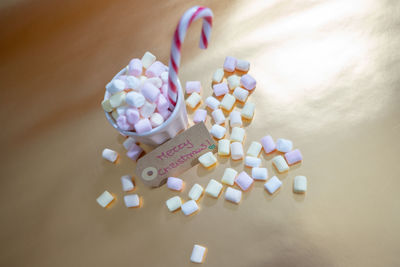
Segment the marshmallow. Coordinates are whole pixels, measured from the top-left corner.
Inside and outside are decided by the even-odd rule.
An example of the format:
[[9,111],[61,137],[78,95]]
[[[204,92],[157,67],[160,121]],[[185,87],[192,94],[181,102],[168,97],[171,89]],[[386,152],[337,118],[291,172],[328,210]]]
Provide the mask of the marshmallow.
[[230,90],[232,90],[239,86],[240,86],[240,77],[236,75],[232,75],[227,78],[228,85]]
[[289,167],[286,162],[284,158],[280,155],[273,158],[272,161],[274,165],[280,174],[281,173],[282,173],[289,170]]
[[126,102],[126,93],[125,91],[121,91],[111,96],[109,100],[110,100],[110,103],[111,107],[115,108],[124,105]]
[[147,118],[151,117],[151,116],[154,112],[157,106],[155,103],[151,103],[146,101],[144,105],[140,108],[140,113],[142,117]]
[[197,93],[196,92],[192,93],[186,100],[186,104],[191,108],[194,109],[198,106],[201,101],[201,96]]
[[224,76],[224,70],[221,68],[220,68],[216,70],[214,74],[212,79],[213,83],[218,83],[222,82],[222,80]]
[[295,149],[295,150],[288,152],[284,155],[286,160],[289,165],[292,165],[301,161],[302,161],[303,158],[301,153],[299,149]]
[[152,130],[152,127],[150,122],[148,118],[143,118],[145,119],[140,119],[134,126],[136,133],[141,134],[145,133]]
[[107,112],[111,112],[113,111],[113,107],[111,106],[110,101],[109,99],[104,99],[101,104],[103,108],[103,110]]
[[189,198],[196,201],[200,198],[203,192],[203,187],[198,184],[194,184],[190,190],[188,194]]
[[179,178],[173,177],[168,177],[167,182],[167,186],[169,189],[177,191],[181,191],[183,188],[183,180]]
[[249,147],[246,154],[250,156],[257,157],[258,157],[261,151],[262,147],[262,146],[259,142],[253,141]]
[[242,171],[237,177],[235,181],[236,184],[244,191],[248,190],[253,183],[254,181],[246,172]]
[[253,117],[254,116],[255,104],[250,102],[247,102],[243,108],[241,112],[242,117],[246,119],[251,120]]
[[170,212],[172,212],[178,209],[182,206],[182,201],[180,197],[178,196],[174,196],[166,201],[166,205]]
[[247,74],[246,74],[241,77],[240,82],[243,87],[248,90],[253,90],[256,86],[256,81],[251,75]]
[[132,92],[127,93],[126,98],[126,102],[127,104],[136,108],[139,108],[143,106],[146,101],[144,96],[140,93],[132,91]]
[[266,168],[263,168],[255,167],[253,168],[252,169],[252,178],[255,180],[267,180],[268,174],[268,172]]
[[139,79],[140,81],[140,85],[142,85],[147,81],[148,77],[142,75],[142,77],[141,75]]
[[134,127],[130,125],[127,120],[126,116],[122,115],[117,118],[116,122],[118,126],[118,128],[119,128],[124,131],[132,130],[133,128]]
[[229,185],[234,185],[235,179],[238,173],[237,171],[231,168],[226,168],[224,172],[223,176],[221,180],[221,182],[226,184]]
[[215,198],[218,198],[220,194],[223,187],[223,185],[217,181],[211,178],[205,190],[206,193],[211,196]]
[[211,96],[210,96],[206,98],[205,102],[206,106],[210,108],[212,110],[218,109],[219,105],[220,105],[220,101],[219,101],[215,98]]
[[143,67],[147,69],[148,68],[156,61],[156,57],[151,53],[147,51],[143,56],[141,60],[142,62]]
[[126,88],[128,89],[132,89],[138,91],[139,89],[139,87],[141,83],[139,79],[133,76],[127,76],[126,81]]
[[201,89],[201,85],[200,81],[189,81],[187,82],[186,83],[186,93],[189,94],[193,94],[191,93],[196,92],[200,94]]
[[227,188],[225,192],[225,199],[228,201],[232,202],[236,204],[239,204],[241,200],[242,196],[242,191],[235,189],[231,187],[227,187]]
[[115,121],[118,119],[119,115],[116,110],[113,110],[111,114]]
[[243,103],[246,102],[247,99],[249,95],[249,91],[248,91],[244,89],[239,86],[235,88],[233,94],[235,98],[239,101]]
[[230,137],[230,140],[234,142],[238,142],[243,143],[243,142],[245,135],[245,130],[243,128],[237,127],[233,127],[232,130]]
[[212,152],[208,152],[202,155],[198,158],[199,162],[206,168],[208,168],[212,166],[217,163],[217,159],[216,158]]
[[154,77],[158,77],[162,74],[161,73],[165,71],[165,66],[162,62],[158,61],[156,61],[148,67],[145,73],[146,76],[150,78]]
[[139,59],[136,58],[131,60],[128,66],[128,73],[131,75],[138,77],[142,74],[142,61]]
[[223,124],[225,123],[225,119],[226,119],[222,110],[221,109],[217,109],[215,110],[214,110],[211,114],[213,118],[215,123],[221,125],[219,124]]
[[181,205],[181,209],[183,213],[187,216],[192,214],[196,212],[199,208],[195,200],[190,200]]
[[107,160],[114,163],[117,159],[119,155],[118,154],[117,152],[107,148],[105,148],[102,152],[102,157]]
[[153,113],[150,118],[150,121],[153,128],[155,128],[159,126],[164,122],[164,118],[158,113]]
[[141,92],[146,99],[148,101],[152,103],[156,102],[160,93],[160,90],[155,86],[151,83],[147,81],[141,87]]
[[231,143],[231,158],[234,160],[239,160],[243,159],[243,155],[244,156],[242,143],[238,142],[235,142]]
[[261,143],[264,149],[265,153],[270,153],[276,149],[276,145],[271,136],[267,135],[269,136],[265,136],[261,139]]
[[307,178],[304,176],[296,176],[294,179],[293,189],[295,193],[305,193],[307,190]]
[[164,121],[166,121],[168,119],[172,112],[167,109],[168,110],[158,110],[159,114],[163,117]]
[[124,148],[127,150],[129,150],[132,146],[132,145],[136,143],[135,139],[132,137],[128,137],[123,143]]
[[227,111],[231,111],[236,101],[236,99],[233,95],[229,94],[226,94],[223,98],[220,104],[223,109]]
[[124,197],[124,201],[127,208],[138,207],[140,206],[140,201],[141,203],[139,196],[136,194],[131,194],[129,195],[125,195]]
[[157,110],[160,111],[164,111],[168,109],[169,105],[169,103],[167,99],[161,94],[159,96],[156,105],[157,103]]
[[261,159],[257,157],[247,156],[245,158],[245,166],[253,168],[255,167],[259,167],[261,164]]
[[203,109],[199,109],[194,113],[193,122],[197,124],[197,123],[204,122],[206,121],[207,113],[207,111]]
[[238,111],[232,111],[229,116],[230,124],[231,127],[241,127],[243,123],[242,122],[241,113]]
[[210,134],[214,136],[217,139],[221,139],[225,136],[226,130],[226,128],[221,126],[217,124],[214,124],[211,129],[210,132]]
[[168,90],[169,90],[168,88],[168,84],[163,84],[160,90],[162,95],[168,100]]
[[140,146],[136,144],[132,144],[130,148],[129,149],[126,154],[128,158],[133,159],[131,160],[136,161],[143,152],[143,150]]
[[281,138],[277,140],[276,145],[278,151],[286,153],[291,151],[293,147],[292,141],[285,139]]
[[134,189],[134,185],[132,181],[132,177],[128,175],[125,175],[121,177],[121,182],[123,191],[128,192],[128,191],[132,191]]
[[250,65],[251,64],[247,61],[246,60],[242,60],[238,59],[236,63],[236,70],[237,70],[245,72],[249,71]]
[[124,105],[126,106],[120,106],[115,109],[119,116],[124,115],[125,115],[126,109],[127,111],[128,106]]
[[206,252],[206,248],[202,246],[198,245],[194,245],[191,256],[190,260],[194,263],[202,263],[204,261]]
[[168,83],[168,75],[169,77],[168,71],[163,71],[165,72],[161,73],[160,77],[163,83],[166,84]]
[[225,59],[223,66],[224,70],[228,72],[233,72],[235,70],[236,66],[236,59],[233,57],[227,56]]
[[119,79],[115,79],[106,85],[106,92],[107,90],[110,94],[114,94],[123,91],[125,88],[126,87],[125,82]]
[[161,88],[162,84],[162,80],[160,78],[156,77],[154,77],[147,79],[146,83],[147,82],[153,84],[155,87],[160,88]]
[[108,192],[109,191],[104,191],[96,200],[99,205],[104,208],[106,208],[114,199],[113,195]]
[[273,176],[272,178],[267,181],[264,185],[265,189],[271,194],[272,194],[281,187],[282,183],[276,176]]
[[221,96],[224,95],[229,92],[229,90],[228,85],[224,82],[221,83],[213,85],[214,94],[217,96]]
[[224,139],[222,139],[218,141],[218,155],[223,156],[228,156],[230,153],[230,140]]
[[139,121],[140,117],[139,111],[137,109],[133,108],[127,108],[125,112],[128,123],[132,124],[133,125],[137,122]]

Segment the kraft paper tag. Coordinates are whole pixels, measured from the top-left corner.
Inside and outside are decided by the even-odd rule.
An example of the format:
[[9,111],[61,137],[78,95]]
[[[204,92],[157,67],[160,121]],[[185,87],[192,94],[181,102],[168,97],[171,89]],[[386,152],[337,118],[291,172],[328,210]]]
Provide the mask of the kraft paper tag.
[[193,126],[155,149],[138,160],[136,170],[136,176],[141,178],[145,184],[153,187],[157,187],[163,184],[168,177],[177,175],[196,165],[198,162],[198,157],[210,151],[214,153],[216,152],[216,145],[214,140],[209,133],[203,122]]

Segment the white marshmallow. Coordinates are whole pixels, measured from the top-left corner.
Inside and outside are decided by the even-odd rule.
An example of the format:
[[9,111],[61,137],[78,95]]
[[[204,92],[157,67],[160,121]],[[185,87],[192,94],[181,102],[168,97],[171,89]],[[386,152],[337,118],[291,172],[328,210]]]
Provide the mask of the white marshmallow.
[[105,110],[107,112],[112,112],[113,110],[112,105],[111,107],[110,100],[108,99],[104,99],[101,104],[103,108],[103,110]]
[[139,79],[137,77],[133,76],[127,76],[126,79],[126,86],[128,89],[139,90],[139,87],[141,83]]
[[291,151],[293,149],[293,145],[292,141],[285,139],[281,138],[279,139],[278,139],[276,143],[277,149],[278,151],[286,153]]
[[232,75],[227,78],[228,85],[230,90],[232,90],[239,86],[240,86],[240,77],[236,75]]
[[126,85],[125,86],[125,82],[119,79],[115,79],[106,85],[106,89],[110,94],[114,94],[120,92],[124,90]]
[[146,102],[145,98],[142,94],[137,92],[132,91],[128,93],[127,92],[126,98],[126,102],[127,104],[136,108],[138,108],[142,107],[145,103]]
[[201,101],[201,97],[197,92],[193,92],[186,100],[186,104],[191,108],[193,109],[196,108]]
[[212,110],[217,110],[220,105],[220,101],[219,101],[214,97],[210,96],[206,98],[205,102],[206,106],[210,108]]
[[120,106],[125,105],[126,101],[126,93],[125,91],[121,91],[111,96],[109,100],[110,100],[110,103],[111,107],[115,108]]
[[294,179],[293,189],[295,193],[305,193],[307,190],[307,178],[304,176],[296,176]]
[[221,180],[221,182],[226,184],[229,185],[234,185],[235,179],[238,173],[237,171],[231,168],[226,168],[224,172],[223,176]]
[[231,158],[234,160],[238,160],[243,159],[243,155],[244,156],[242,143],[238,142],[235,142],[231,143]]
[[280,155],[273,158],[272,161],[279,173],[282,173],[290,169],[285,159]]
[[218,161],[212,152],[208,152],[202,155],[198,158],[199,162],[206,168],[210,167],[216,163]]
[[225,192],[225,199],[228,201],[238,204],[240,203],[242,196],[242,191],[240,190],[235,189],[231,187],[227,187],[227,188]]
[[142,77],[141,75],[139,79],[140,81],[140,86],[141,86],[146,82],[148,78],[147,77],[142,75]]
[[127,191],[125,192],[132,191],[134,189],[134,185],[132,179],[132,177],[128,175],[125,175],[121,177],[121,182],[123,191]]
[[150,121],[153,128],[155,128],[159,126],[164,122],[164,118],[158,113],[153,113],[150,118]]
[[144,105],[140,108],[140,113],[142,117],[147,118],[151,117],[155,110],[157,106],[155,103],[151,103],[147,101],[146,101]]
[[268,174],[268,172],[266,168],[263,168],[255,167],[253,168],[252,169],[252,178],[255,180],[267,180]]
[[119,156],[117,152],[107,148],[102,151],[102,157],[107,160],[113,163],[117,160],[118,156]]
[[166,201],[166,205],[168,208],[170,212],[172,212],[178,209],[182,206],[182,201],[180,197],[178,196],[174,196]]
[[243,128],[237,127],[233,127],[232,130],[230,137],[230,140],[233,142],[238,142],[242,143],[244,139],[245,135],[245,130]]
[[198,184],[194,184],[190,190],[188,194],[189,198],[196,201],[200,198],[203,192],[203,187]]
[[199,208],[195,200],[190,200],[181,205],[181,209],[183,213],[187,216],[192,214],[198,210]]
[[214,136],[214,137],[218,139],[222,139],[225,135],[226,131],[226,128],[220,125],[216,124],[214,124],[211,129],[210,134]]
[[194,263],[201,263],[203,262],[205,258],[206,248],[202,246],[198,245],[194,245],[191,256],[190,260]]
[[247,99],[249,95],[249,91],[244,89],[240,87],[236,87],[233,93],[234,97],[239,101],[242,102],[246,102]]
[[220,104],[220,105],[223,109],[227,111],[231,111],[236,101],[236,98],[232,95],[228,93],[227,95],[226,93],[222,100]]
[[261,151],[262,147],[261,143],[257,142],[258,141],[253,141],[249,147],[246,154],[253,157],[258,157]]
[[226,118],[225,117],[222,110],[221,109],[218,109],[214,110],[211,114],[213,118],[215,123],[217,124],[221,124],[225,123]]
[[251,120],[254,116],[255,104],[250,102],[246,102],[245,106],[243,108],[241,113],[242,117]]
[[224,76],[224,70],[221,68],[220,68],[216,70],[213,76],[212,81],[215,83],[221,83]]
[[132,137],[128,137],[123,143],[124,148],[127,150],[129,150],[132,146],[132,145],[136,143],[135,139]]
[[116,110],[113,110],[111,114],[115,121],[117,121],[117,120],[119,116],[119,115]]
[[218,141],[218,155],[223,156],[228,156],[230,153],[230,140],[226,139],[222,139]]
[[125,195],[124,198],[125,206],[128,208],[135,207],[139,207],[140,205],[140,199],[138,195],[136,194],[132,194],[130,195]]
[[223,187],[223,185],[217,181],[211,178],[205,190],[206,193],[211,196],[215,198],[218,198]]
[[114,199],[114,198],[108,191],[104,191],[96,200],[98,204],[104,208],[108,206]]
[[242,122],[241,113],[238,111],[232,111],[230,114],[230,126],[233,127],[241,127],[243,123]]
[[143,67],[147,69],[149,67],[156,61],[156,56],[155,56],[151,53],[147,51],[143,56],[141,60],[142,62]]
[[272,194],[281,187],[282,183],[276,176],[273,176],[272,178],[267,181],[264,185],[265,189],[271,194]]
[[152,78],[147,79],[147,83],[148,82],[152,83],[155,87],[160,88],[162,85],[162,80],[160,78],[156,77],[152,77]]
[[259,167],[261,164],[261,159],[256,157],[248,156],[246,156],[245,159],[245,166],[252,167],[252,168],[257,167]]
[[160,77],[163,83],[166,84],[168,83],[168,75],[169,77],[168,71],[164,71],[166,72],[161,73]]
[[116,108],[116,112],[117,112],[119,116],[124,115],[125,115],[126,109],[129,107],[125,105],[126,106],[120,106]]
[[250,63],[247,61],[245,60],[241,60],[239,59],[237,60],[236,69],[240,71],[246,72],[248,71],[250,67]]

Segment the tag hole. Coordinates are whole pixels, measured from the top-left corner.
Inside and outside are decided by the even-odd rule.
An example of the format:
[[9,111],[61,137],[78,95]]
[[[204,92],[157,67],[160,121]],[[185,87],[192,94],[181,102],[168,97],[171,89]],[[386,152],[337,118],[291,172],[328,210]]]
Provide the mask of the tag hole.
[[153,171],[149,171],[146,173],[150,176],[154,175],[153,174]]

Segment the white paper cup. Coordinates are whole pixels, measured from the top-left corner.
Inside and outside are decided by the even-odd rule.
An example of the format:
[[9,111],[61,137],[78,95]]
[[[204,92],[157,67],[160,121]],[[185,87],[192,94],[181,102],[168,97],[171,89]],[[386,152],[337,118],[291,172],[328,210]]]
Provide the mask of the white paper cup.
[[[176,136],[178,133],[187,128],[188,124],[188,120],[185,102],[183,93],[179,79],[178,80],[178,93],[177,102],[175,107],[172,113],[164,123],[148,132],[140,134],[134,132],[121,130],[116,123],[110,113],[105,112],[106,117],[110,124],[121,133],[126,136],[132,137],[138,142],[146,144],[151,146],[155,146],[159,145]],[[126,73],[127,68],[123,68],[118,74],[114,76],[113,80],[114,79]],[[105,99],[109,98],[107,90],[104,97]]]

